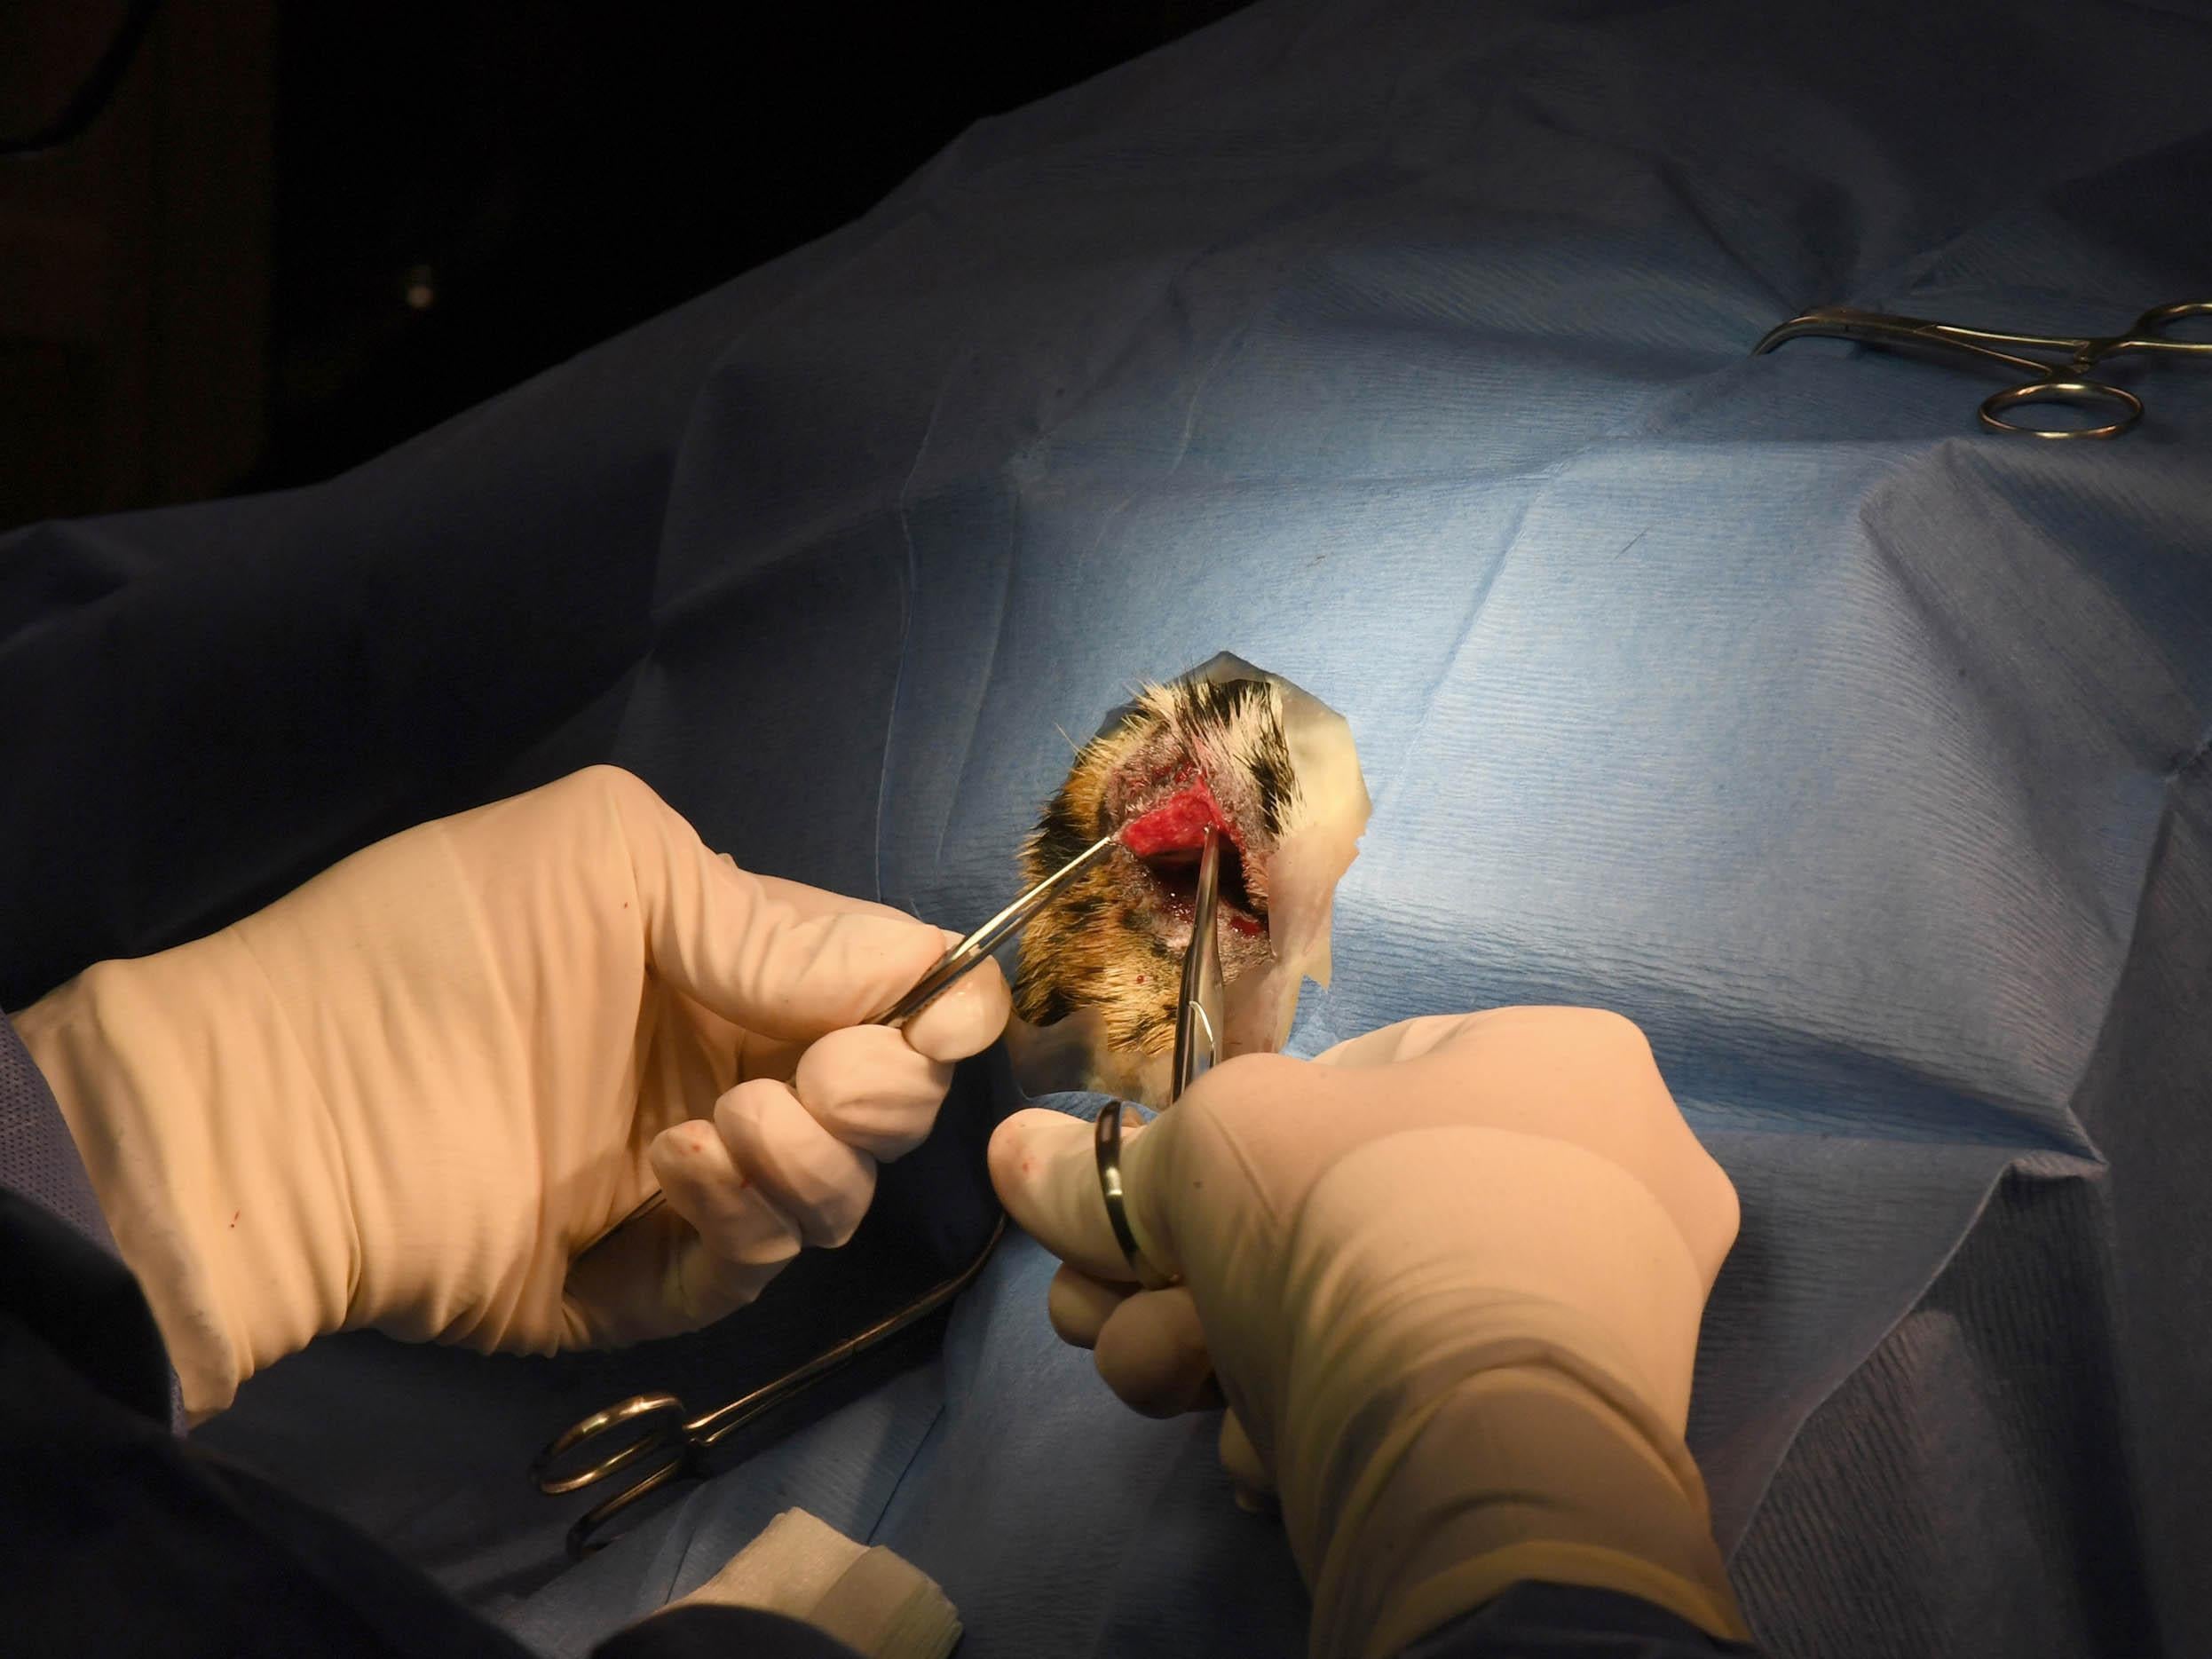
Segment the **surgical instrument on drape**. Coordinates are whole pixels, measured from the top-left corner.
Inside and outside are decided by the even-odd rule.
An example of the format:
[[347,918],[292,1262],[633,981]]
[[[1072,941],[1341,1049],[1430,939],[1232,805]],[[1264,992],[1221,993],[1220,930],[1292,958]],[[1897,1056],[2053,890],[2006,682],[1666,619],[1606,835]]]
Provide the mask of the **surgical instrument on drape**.
[[[546,1447],[533,1463],[532,1476],[541,1492],[556,1496],[582,1489],[651,1458],[657,1460],[638,1480],[591,1509],[573,1524],[565,1541],[571,1559],[579,1559],[604,1546],[599,1534],[610,1521],[674,1480],[704,1477],[706,1455],[724,1437],[754,1421],[868,1349],[944,1307],[977,1276],[1004,1234],[1006,1218],[1000,1214],[979,1252],[960,1270],[885,1318],[766,1384],[693,1418],[679,1397],[664,1393],[636,1395],[578,1421]],[[623,1443],[573,1473],[557,1475],[552,1470],[581,1448],[616,1438]]]
[[[1816,307],[1774,328],[1753,347],[1752,356],[1766,353],[1789,340],[1806,336],[1829,336],[1905,349],[1923,348],[1984,360],[2024,372],[2030,379],[1990,395],[1979,407],[1981,424],[1998,432],[2056,439],[2116,438],[2135,427],[2145,410],[2135,393],[2090,376],[2090,371],[2124,355],[2142,354],[2193,359],[2212,367],[2212,340],[2173,339],[2166,330],[2183,319],[2212,315],[2212,300],[2192,300],[2147,309],[2123,333],[2107,336],[2062,336],[1987,330],[1837,305]],[[2072,428],[2041,428],[2005,419],[2005,412],[2027,403],[2056,403],[2117,415],[2105,424]],[[2062,353],[2057,362],[2027,352]]]

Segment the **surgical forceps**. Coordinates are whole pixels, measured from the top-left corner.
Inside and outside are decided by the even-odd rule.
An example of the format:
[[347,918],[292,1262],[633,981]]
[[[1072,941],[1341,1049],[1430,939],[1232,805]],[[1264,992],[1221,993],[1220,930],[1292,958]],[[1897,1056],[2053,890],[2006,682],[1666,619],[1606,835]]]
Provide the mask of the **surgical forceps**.
[[[557,1496],[582,1489],[651,1458],[658,1460],[638,1479],[581,1517],[567,1533],[566,1548],[573,1560],[604,1547],[599,1534],[609,1521],[674,1480],[704,1475],[706,1455],[720,1440],[804,1390],[807,1386],[945,1305],[978,1274],[1004,1233],[1002,1214],[979,1252],[964,1268],[884,1319],[772,1381],[697,1418],[689,1417],[682,1400],[667,1393],[635,1395],[573,1424],[534,1459],[531,1475],[541,1492]],[[1070,881],[1119,843],[1115,834],[1100,839],[1039,882],[946,952],[913,989],[867,1023],[896,1025],[912,1017],[994,952]],[[612,1235],[661,1206],[666,1196],[657,1189],[581,1254],[587,1254]],[[569,1474],[555,1473],[556,1467],[572,1465],[579,1450],[617,1440],[622,1443]]]
[[[1834,305],[1814,308],[1775,328],[1759,341],[1750,355],[1761,355],[1791,339],[1809,335],[1838,336],[1876,344],[1936,350],[1979,359],[2025,372],[2031,379],[1990,395],[1979,407],[1982,425],[2000,432],[2054,439],[2115,438],[2135,427],[2145,409],[2134,393],[2090,376],[2092,368],[2126,353],[2175,355],[2212,366],[2212,341],[2176,340],[2166,330],[2184,318],[2212,315],[2212,300],[2193,300],[2157,306],[2145,312],[2123,333],[2110,336],[2056,336],[1976,329],[1939,322]],[[2043,401],[2118,415],[2107,424],[2070,429],[2043,429],[2006,420],[2003,413],[2019,405]],[[2021,352],[2064,353],[2058,362]]]
[[[1224,1026],[1224,984],[1216,928],[1221,855],[1219,829],[1210,826],[1205,829],[1193,905],[1192,931],[1182,966],[1169,1094],[1171,1106],[1217,1059]],[[1102,1108],[1094,1125],[1094,1153],[1102,1197],[1116,1241],[1138,1278],[1149,1289],[1165,1288],[1172,1283],[1145,1263],[1126,1213],[1126,1193],[1120,1166],[1122,1102],[1110,1098]]]

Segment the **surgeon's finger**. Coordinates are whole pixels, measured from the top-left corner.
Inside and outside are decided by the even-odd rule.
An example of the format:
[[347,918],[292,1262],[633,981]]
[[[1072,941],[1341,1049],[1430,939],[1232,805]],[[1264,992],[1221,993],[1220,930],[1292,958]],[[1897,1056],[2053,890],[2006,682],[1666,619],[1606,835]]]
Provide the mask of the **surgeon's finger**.
[[875,1191],[876,1163],[867,1153],[842,1143],[817,1123],[790,1088],[771,1079],[754,1079],[732,1089],[715,1104],[715,1125],[733,1164],[798,1230],[807,1244],[834,1248],[848,1241],[864,1216]]
[[715,1123],[696,1119],[675,1126],[657,1135],[648,1149],[648,1161],[671,1207],[689,1223],[715,1254],[732,1262],[751,1266],[779,1265],[798,1253],[803,1242],[800,1228],[741,1171]]
[[1248,1510],[1263,1511],[1274,1505],[1276,1489],[1273,1477],[1234,1409],[1225,1412],[1218,1440],[1219,1458],[1231,1481],[1238,1504]]
[[755,1264],[732,1260],[711,1249],[699,1238],[684,1241],[673,1258],[673,1268],[663,1284],[663,1304],[667,1310],[667,1328],[653,1334],[675,1334],[701,1329],[754,1302],[788,1263]]
[[1479,1035],[1483,1023],[1498,1009],[1481,1013],[1421,1016],[1404,1021],[1339,1042],[1315,1056],[1314,1063],[1349,1068],[1386,1065],[1418,1057],[1450,1043]]
[[831,1032],[809,1047],[799,1062],[793,1088],[810,1116],[836,1139],[881,1161],[891,1161],[917,1147],[929,1134],[952,1076],[952,1065],[917,1054],[899,1031],[881,1026],[860,1026]]
[[1144,1415],[1163,1418],[1178,1415],[1207,1402],[1212,1364],[1194,1298],[1186,1287],[1178,1286],[1130,1296],[1109,1315],[1099,1332],[1094,1349],[1096,1370],[1119,1398]]
[[795,1078],[797,1067],[810,1045],[808,1041],[770,1039],[733,1026],[736,1032],[734,1082],[768,1077],[788,1084]]
[[[1011,995],[1002,972],[995,960],[988,960],[968,971],[900,1027],[909,1045],[934,1060],[950,1062],[966,1058],[988,1047],[1003,1034],[1011,1013]],[[952,944],[958,944],[960,936],[944,935]]]
[[[993,1133],[986,1157],[994,1188],[1013,1221],[1063,1260],[1100,1281],[1131,1282],[1138,1276],[1115,1238],[1102,1193],[1091,1125],[1048,1109],[1027,1109],[1010,1115]],[[1120,1159],[1128,1221],[1146,1264],[1168,1277],[1179,1271],[1160,1228],[1147,1222],[1146,1174],[1173,1130],[1173,1121],[1139,1126],[1125,1115]]]
[[1100,1331],[1113,1311],[1134,1292],[1131,1284],[1104,1283],[1063,1262],[1049,1284],[1047,1301],[1047,1318],[1056,1334],[1070,1345],[1087,1349],[1094,1347]]
[[[1011,1011],[1011,995],[996,960],[987,960],[963,975],[901,1027],[912,1047],[934,1060],[955,1061],[982,1051],[1002,1035]],[[803,920],[841,914],[865,914],[897,921],[913,920],[889,906],[853,898],[775,877],[755,877],[770,897],[789,907]],[[946,952],[958,945],[965,936],[948,929],[939,929]],[[731,870],[739,868],[726,853],[716,857]]]
[[[776,876],[756,873],[754,877],[769,897],[789,907],[802,919],[841,914],[869,914],[897,921],[910,921],[915,919],[894,907]],[[717,853],[717,859],[733,870],[742,869],[728,853]]]
[[[1011,993],[995,959],[972,968],[900,1027],[911,1046],[931,1059],[949,1062],[965,1058],[987,1047],[1002,1035],[1011,1011]],[[894,920],[912,920],[888,905],[851,898],[778,878],[762,876],[756,878],[769,897],[786,905],[803,919],[840,914],[867,914]],[[948,929],[939,929],[946,951],[959,944],[965,936]],[[726,853],[716,857],[733,871],[738,867]]]
[[586,1252],[572,1263],[563,1289],[561,1348],[620,1347],[699,1329],[753,1301],[788,1263],[783,1260],[746,1263],[716,1255],[672,1203]]
[[[897,1028],[911,1047],[929,1059],[947,1063],[966,1058],[991,1046],[1003,1033],[1011,1012],[1011,992],[997,960],[986,958],[939,991],[918,1012],[902,1020]],[[812,920],[842,913],[904,921],[912,920],[883,906],[865,905],[787,882],[774,882],[770,890],[779,895],[802,894],[810,897],[800,904],[802,914]],[[871,1020],[905,999],[937,964],[943,954],[960,944],[964,936],[940,928],[940,956],[859,1017]]]
[[662,1132],[648,1148],[648,1161],[672,1209],[692,1227],[697,1236],[675,1257],[675,1309],[686,1323],[704,1323],[750,1301],[802,1247],[802,1231],[739,1170],[717,1127],[706,1120],[691,1120]]
[[796,896],[789,883],[770,883],[707,849],[691,826],[638,778],[616,768],[596,767],[567,782],[574,788],[591,790],[615,818],[629,856],[650,962],[673,986],[734,1023],[777,1039],[809,1039],[872,1017],[912,987],[944,952],[944,935],[929,925],[857,900],[836,907],[829,895]]

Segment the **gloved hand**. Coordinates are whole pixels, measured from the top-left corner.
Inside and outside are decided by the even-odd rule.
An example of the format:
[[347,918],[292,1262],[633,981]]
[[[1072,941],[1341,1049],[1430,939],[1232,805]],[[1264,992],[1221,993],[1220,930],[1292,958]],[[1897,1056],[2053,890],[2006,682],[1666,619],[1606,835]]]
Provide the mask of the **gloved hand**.
[[1048,1300],[1055,1329],[1094,1354],[1104,1380],[1137,1409],[1165,1416],[1206,1402],[1210,1369],[1227,1399],[1221,1456],[1243,1485],[1277,1489],[1291,1544],[1314,1595],[1313,1654],[1385,1656],[1524,1579],[1610,1588],[1642,1597],[1726,1639],[1748,1639],[1711,1534],[1706,1491],[1683,1441],[1695,1348],[1704,1302],[1739,1223],[1734,1189],[1686,1126],[1637,1027],[1614,1015],[1572,1008],[1513,1008],[1405,1023],[1337,1047],[1310,1063],[1273,1055],[1236,1058],[1207,1073],[1168,1113],[1125,1136],[1123,1166],[1131,1228],[1148,1266],[1177,1285],[1140,1292],[1107,1225],[1087,1125],[1051,1110],[1025,1110],[1002,1123],[990,1147],[992,1179],[1012,1217],[1065,1260]]
[[[196,1420],[228,1405],[242,1379],[325,1331],[358,1327],[523,1353],[630,1341],[704,1325],[751,1300],[802,1245],[844,1243],[873,1198],[875,1167],[925,1138],[958,1060],[998,1038],[1010,1002],[995,967],[982,967],[900,1030],[855,1025],[907,991],[944,952],[949,936],[894,911],[740,871],[631,774],[596,766],[535,791],[400,833],[355,854],[274,905],[209,937],[144,959],[99,963],[17,1017],[23,1040],[53,1087],[123,1255],[144,1285]],[[571,1276],[571,1256],[629,1211],[657,1181],[669,1204]]]

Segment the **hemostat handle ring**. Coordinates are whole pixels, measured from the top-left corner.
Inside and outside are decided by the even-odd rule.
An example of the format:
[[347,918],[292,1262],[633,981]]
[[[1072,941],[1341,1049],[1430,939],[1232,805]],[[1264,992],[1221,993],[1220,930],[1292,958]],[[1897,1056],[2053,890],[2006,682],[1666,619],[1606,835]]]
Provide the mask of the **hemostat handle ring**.
[[[2047,379],[1999,391],[1985,400],[1977,413],[1983,426],[2009,434],[2050,439],[2111,438],[2126,433],[2138,423],[2145,410],[2140,399],[2123,389],[2092,381]],[[2093,408],[2101,404],[2120,417],[2105,424],[2079,428],[2041,428],[2004,419],[2004,412],[2022,404],[2049,402],[2076,408]]]

